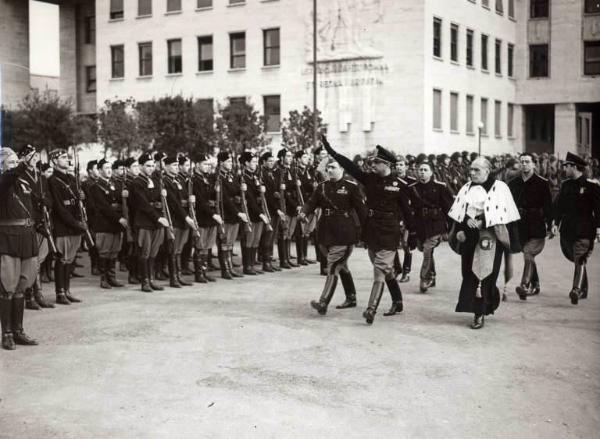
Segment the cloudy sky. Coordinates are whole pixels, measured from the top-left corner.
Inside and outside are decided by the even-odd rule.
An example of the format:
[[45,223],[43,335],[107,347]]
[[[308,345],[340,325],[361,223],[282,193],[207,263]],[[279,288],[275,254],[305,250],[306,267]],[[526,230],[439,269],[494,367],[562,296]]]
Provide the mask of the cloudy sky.
[[58,6],[31,0],[30,0],[30,64],[31,72],[35,74],[55,76],[59,76],[59,53]]

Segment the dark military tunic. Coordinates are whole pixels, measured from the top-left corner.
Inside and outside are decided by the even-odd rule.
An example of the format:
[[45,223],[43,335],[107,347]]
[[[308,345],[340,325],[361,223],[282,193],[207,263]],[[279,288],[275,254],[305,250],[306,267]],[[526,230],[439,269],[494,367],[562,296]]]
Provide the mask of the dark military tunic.
[[292,174],[291,169],[281,166],[276,170],[277,181],[285,185],[284,195],[286,207],[286,211],[284,213],[288,216],[293,217],[297,215],[298,199],[296,185],[296,179],[295,181]]
[[265,196],[270,214],[272,218],[275,218],[277,214],[277,211],[280,207],[279,193],[280,189],[278,180],[279,176],[275,171],[275,169],[269,169],[263,166],[262,171],[262,178],[266,189]]
[[260,191],[262,184],[256,173],[251,173],[244,169],[243,176],[243,180],[247,187],[246,193],[245,194],[249,217],[250,222],[255,223],[262,221],[259,216],[264,213],[261,204],[260,196],[261,192]]
[[193,179],[193,190],[196,197],[196,201],[195,205],[197,222],[199,227],[204,228],[218,225],[212,217],[216,212],[216,200],[215,179],[213,175],[200,173],[195,173]]
[[518,223],[519,239],[522,245],[533,239],[544,239],[547,231],[551,226],[553,217],[552,204],[552,198],[549,185],[547,180],[534,173],[526,182],[522,177],[518,177],[511,180],[508,184],[521,217],[521,219]]
[[82,219],[79,207],[79,200],[77,192],[77,186],[75,177],[65,173],[55,167],[53,175],[49,178],[49,185],[53,200],[53,214],[52,218],[54,227],[54,233],[56,237],[81,235],[83,231],[81,223]]
[[157,221],[162,215],[162,204],[159,186],[153,179],[141,174],[132,181],[129,195],[133,212],[134,224],[135,230],[140,229],[155,230],[164,227]]
[[89,217],[92,225],[92,229],[97,233],[105,233],[118,234],[124,229],[119,222],[122,216],[121,192],[114,183],[114,180],[106,180],[100,177],[94,185],[89,188],[89,202],[94,205],[96,214]]
[[238,215],[242,211],[241,196],[241,189],[238,178],[231,173],[220,170],[220,176],[222,187],[223,207],[224,211],[222,216],[226,224],[237,224],[241,221]]
[[305,214],[309,214],[319,207],[323,209],[318,226],[318,242],[327,247],[337,245],[353,245],[359,240],[360,224],[366,216],[366,209],[357,184],[343,177],[340,181],[327,181],[320,183],[302,209]]
[[300,188],[305,202],[309,199],[315,190],[315,182],[314,171],[306,167],[297,167],[297,177],[301,182],[301,186]]
[[422,241],[434,236],[443,234],[447,232],[447,223],[446,216],[453,203],[453,195],[445,184],[432,179],[426,183],[416,182],[411,184],[408,188],[408,193],[411,200],[411,206],[415,215],[415,227],[418,238]]
[[165,188],[167,191],[167,201],[173,227],[179,229],[187,229],[187,224],[185,220],[189,213],[188,207],[189,197],[187,185],[183,182],[179,176],[170,176],[166,174],[163,179]]

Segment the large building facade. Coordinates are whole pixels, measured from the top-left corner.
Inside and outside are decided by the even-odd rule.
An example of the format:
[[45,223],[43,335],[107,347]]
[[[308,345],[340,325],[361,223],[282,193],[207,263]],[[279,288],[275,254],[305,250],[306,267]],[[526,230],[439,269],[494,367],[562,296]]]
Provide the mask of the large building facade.
[[[527,150],[563,153],[569,150],[600,156],[600,0],[318,0],[317,43],[317,104],[328,127],[329,137],[350,154],[381,143],[403,153],[480,150],[484,153]],[[178,94],[203,100],[214,108],[233,100],[245,100],[265,115],[268,136],[276,147],[280,144],[279,126],[289,111],[312,106],[312,32],[312,0],[61,0],[61,94],[74,96],[78,112],[91,113],[107,99],[134,97],[138,101]]]

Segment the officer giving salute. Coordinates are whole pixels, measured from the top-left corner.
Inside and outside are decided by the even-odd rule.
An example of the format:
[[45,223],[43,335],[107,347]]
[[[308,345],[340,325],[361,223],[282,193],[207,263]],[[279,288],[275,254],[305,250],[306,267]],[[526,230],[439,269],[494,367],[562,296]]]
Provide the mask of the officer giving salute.
[[356,291],[352,276],[347,263],[360,234],[360,225],[366,214],[365,207],[357,184],[344,178],[343,170],[335,160],[330,159],[326,169],[329,180],[320,184],[303,207],[298,216],[303,219],[317,208],[321,208],[322,212],[317,230],[320,249],[327,259],[327,276],[321,297],[318,301],[312,301],[310,305],[322,315],[326,314],[328,306],[333,296],[339,276],[345,292],[346,300],[335,308],[342,309],[356,307]]
[[[568,152],[563,166],[567,179],[562,184],[555,203],[555,222],[560,225],[560,242],[562,251],[565,257],[575,264],[575,269],[572,289],[569,295],[572,304],[576,305],[580,299],[587,299],[588,283],[586,268],[587,258],[591,255],[595,241],[600,240],[600,186],[596,183],[588,180],[584,175],[587,164],[583,158]],[[553,226],[553,233],[556,233],[556,226]]]
[[393,265],[398,243],[401,237],[403,223],[408,223],[408,229],[412,228],[412,214],[409,208],[407,196],[401,188],[397,178],[391,171],[392,165],[396,163],[396,158],[392,153],[378,145],[374,165],[375,173],[365,173],[349,159],[337,153],[330,145],[324,135],[322,141],[327,151],[348,173],[364,186],[368,211],[363,234],[364,240],[368,248],[368,254],[374,268],[374,280],[367,309],[363,314],[368,324],[372,324],[382,296],[384,285],[388,286],[393,302],[391,308],[385,315],[393,315],[403,310],[402,294],[398,283],[395,278]]

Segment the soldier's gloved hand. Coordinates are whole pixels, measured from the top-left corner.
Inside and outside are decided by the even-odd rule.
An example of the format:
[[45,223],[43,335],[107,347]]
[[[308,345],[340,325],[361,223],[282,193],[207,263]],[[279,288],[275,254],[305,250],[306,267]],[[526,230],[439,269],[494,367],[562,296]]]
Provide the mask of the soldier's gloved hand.
[[260,185],[260,191],[261,193],[265,193],[266,191],[266,187],[264,185]]
[[80,196],[80,198],[82,201],[86,199],[84,191],[80,190],[79,194]]
[[190,228],[194,229],[196,228],[194,220],[189,216],[186,216],[185,219],[186,222]]
[[129,194],[128,190],[123,190],[122,193],[122,198],[127,198]]
[[305,213],[300,211],[298,214],[298,217],[300,221],[305,221],[306,219],[306,215]]
[[166,197],[167,196],[167,192],[166,189],[162,189],[161,191],[161,195],[162,197]]
[[169,227],[169,223],[167,219],[163,217],[160,217],[158,220],[159,224],[163,226],[164,227]]
[[286,217],[285,213],[280,210],[277,210],[277,214],[278,214],[281,220],[285,221]]
[[192,204],[196,202],[196,196],[194,195],[190,195],[188,201],[191,205]]
[[260,219],[264,222],[262,223],[268,224],[269,222],[269,221],[265,214],[261,214],[259,215]]
[[122,218],[119,219],[119,222],[122,227],[126,228],[128,227],[128,223],[126,219],[122,217]]
[[84,232],[88,230],[88,227],[86,223],[82,221],[77,221],[77,226],[80,230]]
[[223,220],[221,216],[217,214],[215,214],[211,217],[220,225],[223,224]]
[[242,183],[240,187],[242,191],[245,191],[243,192],[247,191],[247,187],[246,183]]
[[238,217],[245,223],[249,222],[248,221],[248,217],[244,213],[240,212],[239,214],[238,212]]
[[296,185],[299,187],[303,186],[302,185],[301,180],[298,179],[296,182]]

